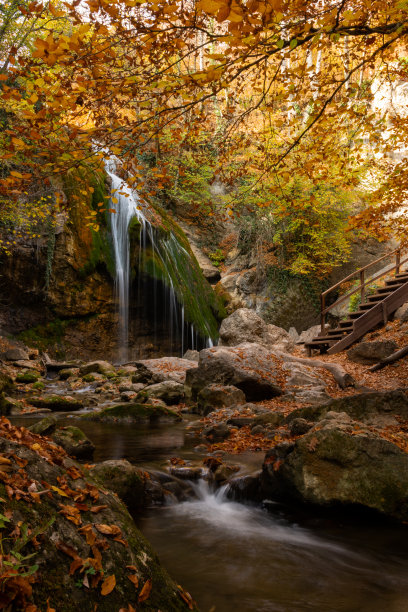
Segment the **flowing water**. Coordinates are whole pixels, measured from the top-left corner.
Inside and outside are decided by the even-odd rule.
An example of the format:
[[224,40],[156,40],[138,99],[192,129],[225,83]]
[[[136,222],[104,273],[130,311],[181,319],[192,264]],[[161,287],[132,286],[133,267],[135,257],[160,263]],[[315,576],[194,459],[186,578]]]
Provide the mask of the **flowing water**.
[[[408,612],[408,577],[407,528],[361,520],[352,522],[337,518],[325,519],[301,513],[295,508],[290,509],[268,502],[261,508],[230,501],[224,488],[214,492],[202,481],[195,485],[196,499],[167,507],[151,509],[137,522],[176,581],[192,594],[203,612],[386,612]],[[95,461],[124,458],[146,468],[165,469],[166,459],[175,455],[200,463],[200,457],[194,450],[195,440],[185,435],[185,424],[130,427],[126,425],[93,423],[64,417],[61,424],[78,424],[96,444]],[[250,473],[260,468],[263,452],[225,458],[242,466],[242,473]],[[32,420],[25,416],[13,422],[26,425]]]

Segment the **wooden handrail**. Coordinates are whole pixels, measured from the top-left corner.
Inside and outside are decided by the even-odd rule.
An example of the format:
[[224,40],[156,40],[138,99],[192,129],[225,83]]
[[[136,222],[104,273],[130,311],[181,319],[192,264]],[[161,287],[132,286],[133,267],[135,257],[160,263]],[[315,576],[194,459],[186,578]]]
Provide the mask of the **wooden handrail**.
[[[352,273],[325,291],[321,293],[320,297],[321,307],[321,330],[323,334],[325,330],[325,322],[326,314],[335,307],[343,302],[356,292],[360,291],[361,295],[361,301],[363,302],[365,298],[365,289],[367,285],[395,270],[397,275],[399,273],[401,265],[408,261],[408,257],[402,260],[401,259],[401,248],[399,247]],[[360,279],[360,284],[351,291],[343,296],[331,305],[326,308],[326,296],[346,282],[357,275],[359,275]],[[365,273],[367,269],[377,264],[383,260],[392,256],[395,255],[395,264],[385,271],[377,275],[366,280]]]

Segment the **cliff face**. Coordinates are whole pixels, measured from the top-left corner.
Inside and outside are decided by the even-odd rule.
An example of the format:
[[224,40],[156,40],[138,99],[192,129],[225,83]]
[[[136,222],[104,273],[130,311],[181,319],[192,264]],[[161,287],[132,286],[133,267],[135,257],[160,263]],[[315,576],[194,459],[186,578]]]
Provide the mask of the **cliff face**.
[[[2,334],[21,335],[22,339],[59,358],[102,358],[114,361],[117,357],[118,311],[115,294],[115,266],[108,219],[104,213],[98,212],[99,231],[95,232],[87,223],[88,206],[94,204],[73,197],[67,204],[65,212],[58,215],[50,230],[39,237],[27,239],[14,245],[10,254],[0,253],[1,274],[0,279],[0,329]],[[182,246],[169,255],[173,271],[170,278],[177,300],[185,304],[184,315],[184,332],[181,328],[180,310],[174,300],[170,307],[180,312],[173,320],[174,329],[170,329],[168,313],[166,278],[155,259],[155,250],[147,249],[145,259],[139,256],[138,232],[131,233],[132,266],[130,293],[129,359],[179,353],[187,348],[187,332],[190,341],[192,323],[201,334],[205,329],[204,315],[208,318],[210,331],[216,335],[221,311],[217,298],[201,272],[182,230],[162,211],[158,211],[158,233],[166,237],[171,231]],[[102,199],[107,188],[100,178],[91,198],[96,202]],[[148,266],[151,259],[156,265]],[[196,335],[195,342],[201,342]]]

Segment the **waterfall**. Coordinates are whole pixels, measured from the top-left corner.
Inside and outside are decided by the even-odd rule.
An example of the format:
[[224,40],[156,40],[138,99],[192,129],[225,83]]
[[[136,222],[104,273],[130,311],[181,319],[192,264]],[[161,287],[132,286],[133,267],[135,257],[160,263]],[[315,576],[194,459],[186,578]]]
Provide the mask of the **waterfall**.
[[[148,272],[148,265],[153,266],[152,275],[154,286],[154,302],[153,311],[146,314],[154,321],[155,329],[158,316],[157,310],[164,307],[164,318],[167,324],[171,348],[177,341],[181,346],[181,355],[188,348],[213,345],[209,330],[205,338],[197,331],[192,323],[187,321],[185,314],[185,305],[176,292],[175,281],[183,277],[185,262],[191,263],[191,256],[171,231],[160,235],[149,219],[156,216],[154,210],[142,202],[138,196],[123,179],[115,173],[120,161],[112,155],[105,160],[105,169],[111,181],[112,194],[109,206],[115,211],[110,213],[111,230],[116,272],[115,285],[118,308],[118,325],[119,361],[124,362],[129,360],[130,287],[131,283],[131,271],[129,225],[132,219],[136,217],[140,225],[139,239],[138,286],[138,297],[143,295],[142,274]],[[152,255],[149,260],[147,254],[149,248]],[[191,330],[191,342],[189,330]]]
[[112,240],[114,249],[116,274],[115,283],[118,307],[118,328],[119,360],[123,362],[127,360],[128,356],[129,312],[130,261],[128,228],[132,218],[136,215],[142,227],[147,222],[136,194],[132,191],[126,183],[114,173],[117,164],[115,157],[110,157],[105,163],[105,169],[111,180],[112,192],[118,203],[111,200],[110,205],[115,212],[110,213]]

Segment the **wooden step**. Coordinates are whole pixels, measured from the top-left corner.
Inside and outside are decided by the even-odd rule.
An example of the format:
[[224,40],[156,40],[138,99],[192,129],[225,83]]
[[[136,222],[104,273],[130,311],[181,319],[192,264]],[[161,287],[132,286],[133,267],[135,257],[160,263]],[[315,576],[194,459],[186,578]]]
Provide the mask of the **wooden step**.
[[[363,315],[366,314],[367,310],[361,310],[351,313],[348,315],[350,319],[357,319]],[[373,305],[375,305],[374,303]]]
[[308,346],[318,344],[327,344],[327,343],[342,339],[345,336],[341,334],[337,334],[339,335],[327,336],[323,336],[314,338],[311,342],[305,343],[305,346]]
[[403,285],[405,283],[399,283],[394,285],[385,287],[383,288],[379,288],[377,291],[377,293],[381,293],[382,294],[391,292]]
[[395,278],[385,281],[385,283],[387,286],[391,286],[400,285],[404,284],[404,282],[408,282],[408,275],[405,275],[407,276],[396,278]]
[[345,319],[347,320],[341,321],[339,323],[339,327],[343,328],[344,327],[349,327],[353,328],[353,325],[351,320],[349,319]]
[[370,302],[377,302],[381,301],[386,297],[389,295],[390,295],[394,292],[392,290],[388,290],[388,291],[381,294],[379,293],[374,294],[367,297],[367,301]]

